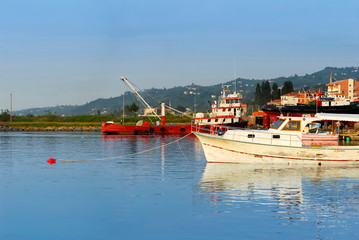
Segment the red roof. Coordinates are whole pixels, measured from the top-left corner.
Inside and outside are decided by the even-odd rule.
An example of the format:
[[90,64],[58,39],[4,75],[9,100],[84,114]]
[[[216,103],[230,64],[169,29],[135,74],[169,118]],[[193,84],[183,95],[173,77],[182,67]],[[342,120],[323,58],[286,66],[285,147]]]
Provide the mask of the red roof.
[[281,103],[281,99],[275,99],[277,100],[273,100],[267,103],[267,104],[280,105]]
[[304,93],[292,92],[290,93],[288,93],[281,96],[291,96],[298,97]]

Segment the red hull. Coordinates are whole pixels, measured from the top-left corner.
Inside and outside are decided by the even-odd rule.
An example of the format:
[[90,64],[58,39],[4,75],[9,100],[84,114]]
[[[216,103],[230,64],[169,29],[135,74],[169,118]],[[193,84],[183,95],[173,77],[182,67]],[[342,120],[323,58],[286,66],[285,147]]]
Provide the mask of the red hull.
[[189,124],[158,125],[148,126],[123,125],[120,124],[108,123],[102,123],[101,133],[112,134],[129,134],[134,135],[149,134],[186,134],[191,132],[191,125]]

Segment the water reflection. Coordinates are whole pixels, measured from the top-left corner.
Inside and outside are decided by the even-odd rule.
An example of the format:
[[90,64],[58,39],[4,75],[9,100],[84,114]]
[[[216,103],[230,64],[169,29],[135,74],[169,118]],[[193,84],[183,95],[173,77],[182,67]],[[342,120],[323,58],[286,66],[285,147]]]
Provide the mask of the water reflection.
[[[164,175],[166,162],[166,158],[172,159],[177,158],[182,158],[189,162],[188,157],[192,158],[194,160],[200,160],[204,161],[202,148],[197,138],[193,135],[182,136],[174,135],[101,135],[101,144],[103,153],[110,153],[116,157],[125,156],[136,161],[141,158],[148,156],[154,157],[156,159],[160,159],[162,176]],[[172,160],[170,164],[174,164]]]
[[233,209],[241,207],[246,204],[255,204],[259,206],[269,206],[275,217],[292,221],[305,220],[314,214],[317,218],[334,218],[340,215],[345,216],[352,215],[359,216],[357,209],[354,211],[348,209],[357,208],[359,204],[359,168],[355,167],[310,167],[265,165],[265,166],[238,164],[221,164],[209,163],[206,167],[200,182],[201,193],[202,197],[206,195],[208,199],[212,204],[213,212],[233,211]]

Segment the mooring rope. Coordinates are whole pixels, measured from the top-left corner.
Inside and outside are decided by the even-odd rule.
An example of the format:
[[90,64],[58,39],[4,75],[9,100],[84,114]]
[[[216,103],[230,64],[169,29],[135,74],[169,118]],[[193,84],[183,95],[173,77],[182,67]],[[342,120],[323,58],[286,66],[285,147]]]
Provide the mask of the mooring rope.
[[188,136],[192,134],[193,133],[189,133],[184,136],[171,142],[149,149],[142,151],[134,153],[124,155],[120,156],[104,158],[90,159],[79,159],[75,160],[65,159],[55,159],[51,158],[46,161],[50,164],[53,164],[57,162],[55,161],[70,162],[91,161],[99,161],[115,159],[132,156],[148,152],[164,147],[166,147],[172,144],[177,142],[177,143]]
[[186,160],[188,162],[189,162],[188,158],[187,158],[182,149],[178,141],[177,140],[177,144],[183,156]]

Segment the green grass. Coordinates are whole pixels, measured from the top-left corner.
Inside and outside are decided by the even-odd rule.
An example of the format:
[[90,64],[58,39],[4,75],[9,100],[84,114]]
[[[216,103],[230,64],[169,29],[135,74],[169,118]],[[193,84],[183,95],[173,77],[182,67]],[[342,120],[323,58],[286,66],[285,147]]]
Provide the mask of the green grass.
[[101,126],[101,123],[81,122],[83,123],[75,122],[67,122],[69,123],[63,122],[14,122],[10,123],[6,123],[7,126],[14,127],[72,127],[91,126]]
[[[111,115],[85,115],[79,116],[63,117],[55,115],[48,115],[44,116],[13,116],[13,122],[1,122],[0,125],[6,125],[16,127],[16,126],[33,127],[48,127],[52,126],[59,127],[63,126],[67,127],[86,126],[101,126],[101,121],[113,121],[116,123],[120,123],[122,118]],[[156,121],[161,121],[155,117],[138,117],[130,116],[125,118],[124,124],[133,125],[140,120],[156,123]],[[167,115],[166,118],[166,123],[190,123],[191,119],[185,116]]]

